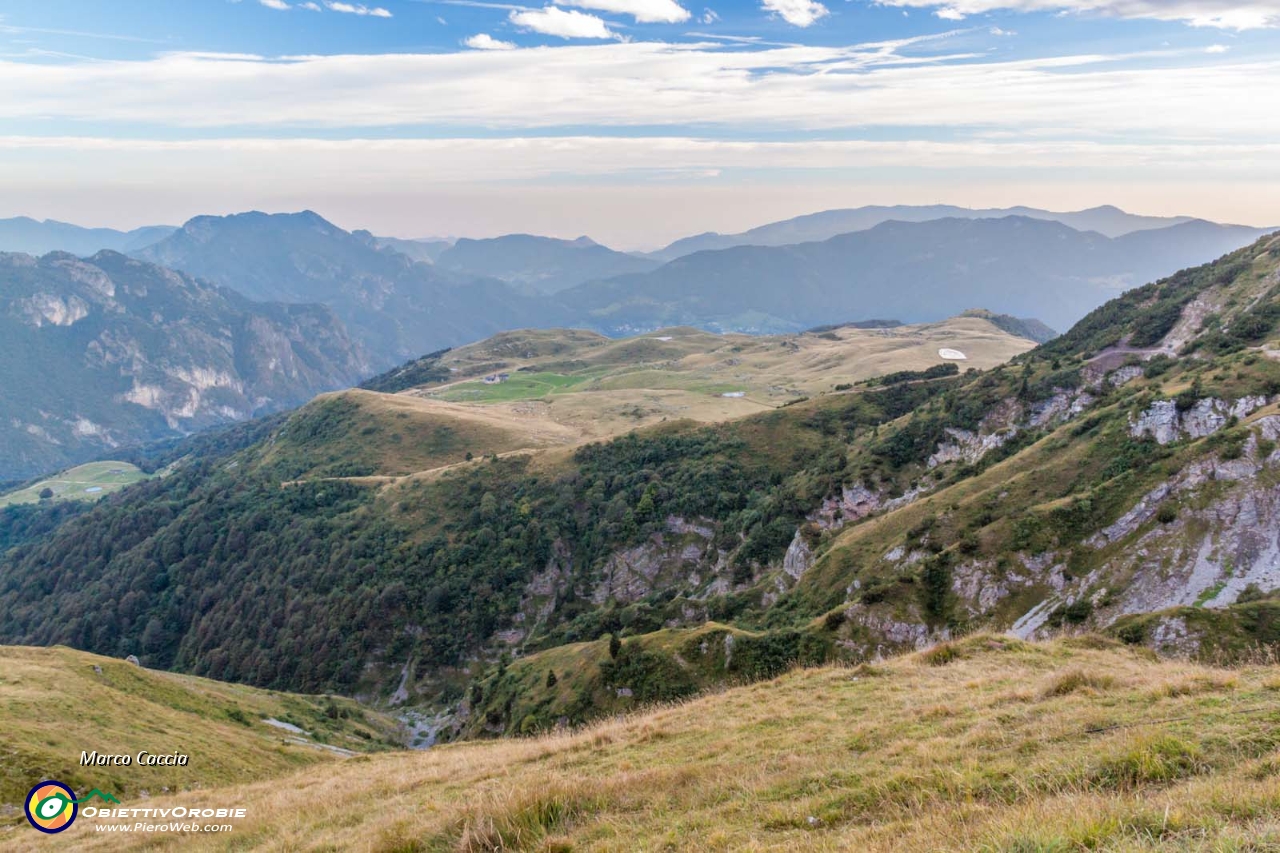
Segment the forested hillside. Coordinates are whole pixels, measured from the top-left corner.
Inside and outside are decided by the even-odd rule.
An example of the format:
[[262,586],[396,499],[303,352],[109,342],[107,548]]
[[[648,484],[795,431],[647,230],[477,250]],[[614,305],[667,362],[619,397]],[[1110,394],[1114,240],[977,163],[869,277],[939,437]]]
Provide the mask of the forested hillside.
[[170,476],[112,496],[49,535],[9,551],[0,580],[0,602],[8,614],[6,640],[43,644],[63,643],[107,655],[137,654],[149,665],[283,689],[352,691],[387,688],[392,676],[364,670],[369,663],[394,669],[412,660],[426,672],[458,664],[514,622],[527,586],[548,565],[560,562],[583,596],[544,628],[568,639],[593,638],[603,632],[590,589],[600,565],[615,551],[638,545],[664,530],[669,517],[716,518],[725,548],[736,554],[726,579],[749,584],[759,565],[780,559],[806,510],[836,487],[844,466],[839,433],[889,422],[943,389],[946,381],[831,399],[819,419],[799,407],[720,427],[675,424],[575,451],[554,461],[485,457],[492,445],[469,445],[476,461],[436,478],[411,479],[385,491],[365,482],[326,479],[344,472],[330,469],[313,481],[294,482],[301,472],[290,445],[340,440],[351,433],[341,398],[304,409],[262,445],[226,457],[212,454],[183,466]]

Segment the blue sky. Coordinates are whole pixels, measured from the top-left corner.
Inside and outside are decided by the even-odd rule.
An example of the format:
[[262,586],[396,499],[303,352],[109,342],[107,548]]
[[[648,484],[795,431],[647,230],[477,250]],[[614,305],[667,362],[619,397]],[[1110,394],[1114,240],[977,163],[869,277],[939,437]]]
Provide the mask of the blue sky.
[[0,215],[26,214],[117,226],[180,220],[197,213],[311,207],[344,225],[406,236],[532,231],[570,237],[584,232],[624,247],[650,246],[695,230],[734,230],[820,208],[875,203],[1027,204],[1066,209],[1110,202],[1148,213],[1184,213],[1263,225],[1280,221],[1280,3],[1270,0],[904,0],[549,0],[541,2],[266,0],[8,0],[0,15]]

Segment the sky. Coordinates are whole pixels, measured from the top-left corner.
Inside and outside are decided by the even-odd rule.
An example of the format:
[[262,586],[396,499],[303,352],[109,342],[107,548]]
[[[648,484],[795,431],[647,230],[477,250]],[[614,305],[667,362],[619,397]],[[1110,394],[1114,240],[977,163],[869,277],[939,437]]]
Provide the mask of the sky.
[[197,214],[313,209],[344,227],[400,237],[485,236],[522,231],[572,238],[584,234],[621,249],[644,249],[707,230],[732,232],[815,210],[873,204],[1029,205],[1059,210],[1114,204],[1139,213],[1194,216],[1263,226],[1280,225],[1280,0],[394,0],[6,0],[0,4],[0,216],[26,215],[110,227],[180,223]]

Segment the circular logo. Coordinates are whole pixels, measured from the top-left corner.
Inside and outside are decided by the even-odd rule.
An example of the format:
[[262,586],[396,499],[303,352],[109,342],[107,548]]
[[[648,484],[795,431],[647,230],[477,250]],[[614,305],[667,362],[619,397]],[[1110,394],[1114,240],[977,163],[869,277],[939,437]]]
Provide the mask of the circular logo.
[[75,794],[69,787],[57,781],[49,780],[38,784],[31,789],[25,801],[25,814],[32,826],[42,832],[52,834],[59,833],[71,826],[78,813],[78,806],[75,801]]

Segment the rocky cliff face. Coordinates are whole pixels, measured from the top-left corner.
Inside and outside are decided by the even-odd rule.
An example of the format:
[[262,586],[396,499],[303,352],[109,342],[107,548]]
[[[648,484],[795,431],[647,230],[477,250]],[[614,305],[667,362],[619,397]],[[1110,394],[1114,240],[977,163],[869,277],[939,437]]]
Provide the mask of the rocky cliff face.
[[1184,411],[1175,400],[1158,401],[1131,422],[1130,434],[1135,437],[1151,437],[1163,446],[1185,437],[1202,438],[1213,434],[1222,428],[1232,418],[1240,420],[1267,404],[1267,397],[1259,395],[1252,395],[1230,402],[1212,398],[1196,400]]
[[25,255],[0,255],[0,345],[2,349],[0,399],[6,419],[0,425],[0,477],[22,478],[77,462],[117,447],[193,431],[305,401],[317,393],[355,383],[371,369],[367,358],[329,311],[321,306],[254,303],[235,293],[205,285],[176,272],[105,251],[86,260],[57,252],[38,259]]

